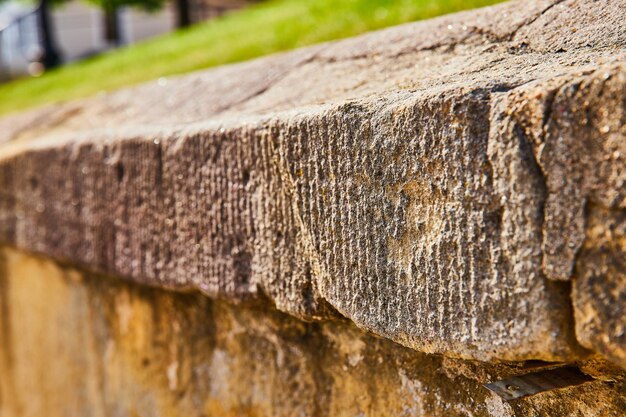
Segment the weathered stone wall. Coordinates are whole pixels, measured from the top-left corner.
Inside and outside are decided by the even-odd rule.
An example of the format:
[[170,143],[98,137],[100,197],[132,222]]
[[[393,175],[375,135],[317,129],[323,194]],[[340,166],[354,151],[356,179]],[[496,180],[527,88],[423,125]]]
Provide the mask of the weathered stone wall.
[[582,363],[583,368],[600,378],[593,382],[508,403],[479,384],[505,376],[527,372],[541,364],[529,363],[490,365],[423,354],[360,331],[346,320],[307,324],[277,311],[262,302],[235,305],[211,300],[197,293],[185,294],[140,286],[109,277],[90,274],[4,247],[0,270],[0,417],[46,416],[51,417],[84,416],[366,416],[619,416],[626,406],[626,373],[599,361]]
[[[131,88],[85,100],[57,105],[0,119],[0,243],[91,271],[75,291],[110,304],[103,273],[165,290],[198,291],[219,303],[150,290],[172,300],[192,298],[215,313],[213,338],[227,337],[218,322],[230,323],[241,314],[241,329],[256,327],[261,316],[307,330],[285,344],[327,346],[331,333],[369,342],[396,355],[414,355],[426,369],[447,369],[453,358],[485,361],[478,374],[499,362],[536,360],[585,364],[600,357],[626,369],[626,186],[626,9],[622,0],[541,0],[512,2],[489,8],[398,27],[355,38]],[[575,389],[596,391],[600,402],[582,406],[584,413],[614,414],[622,399],[613,388],[596,382]],[[340,367],[312,355],[302,362],[316,369],[314,377],[299,372],[292,393],[309,383],[323,391],[321,379],[349,378],[323,369]],[[434,371],[423,383],[442,390],[439,407],[466,407],[466,400],[451,392],[442,374]],[[390,397],[398,385],[398,375],[416,375],[400,365],[388,369],[370,358],[367,372],[389,372]],[[364,396],[381,415],[404,402],[377,403],[375,390]],[[176,300],[168,315],[205,313]],[[251,344],[237,353],[237,360],[270,353]],[[293,395],[289,407],[328,406]],[[476,389],[468,401],[491,402],[474,382],[466,382]],[[436,404],[428,386],[413,404]],[[577,400],[556,395],[566,416]],[[270,388],[249,383],[247,396]],[[160,301],[145,301],[147,311],[160,311]],[[43,356],[64,350],[41,345]],[[258,396],[286,395],[287,387]],[[351,391],[338,382],[337,397]],[[352,325],[387,341],[359,334]],[[619,380],[620,371],[598,372]],[[250,381],[262,377],[251,367]],[[354,387],[373,383],[357,378]],[[276,375],[290,371],[277,365]],[[48,285],[43,278],[30,285]],[[43,372],[43,361],[32,372]]]

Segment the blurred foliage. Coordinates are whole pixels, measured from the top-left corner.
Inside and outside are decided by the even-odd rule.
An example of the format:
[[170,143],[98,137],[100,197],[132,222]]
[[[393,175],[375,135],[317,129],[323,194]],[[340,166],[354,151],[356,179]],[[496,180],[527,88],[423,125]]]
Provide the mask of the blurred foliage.
[[325,41],[351,36],[371,30],[457,11],[497,3],[502,0],[271,0],[224,16],[220,18],[138,44],[106,53],[90,59],[63,67],[45,74],[39,78],[19,80],[0,86],[0,114],[20,110],[39,105],[83,97],[156,78],[238,61]]
[[[148,11],[155,11],[160,9],[165,5],[165,0],[84,0],[87,2],[97,6],[104,10],[114,10],[117,8],[127,6],[134,7]],[[72,0],[47,0],[50,5],[54,7],[62,5]],[[30,3],[40,3],[40,0],[21,0]],[[0,0],[1,3],[10,0]]]
[[[144,10],[149,11],[156,11],[162,8],[165,4],[165,0],[85,0],[99,7],[104,10],[112,11],[125,6],[134,7]],[[68,1],[66,0],[53,0],[56,1]]]

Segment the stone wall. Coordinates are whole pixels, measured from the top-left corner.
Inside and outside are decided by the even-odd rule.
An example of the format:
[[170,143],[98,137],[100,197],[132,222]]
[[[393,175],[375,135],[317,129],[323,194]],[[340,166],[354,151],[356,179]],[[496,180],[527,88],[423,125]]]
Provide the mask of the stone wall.
[[3,248],[0,275],[0,394],[1,417],[44,416],[277,416],[564,416],[619,415],[626,407],[626,373],[602,361],[592,359],[578,364],[598,379],[593,382],[511,402],[506,402],[480,385],[509,375],[528,372],[545,365],[536,362],[491,364],[458,360],[420,353],[359,330],[346,319],[320,323],[306,323],[279,312],[264,302],[234,304],[211,300],[197,293],[186,294],[141,286],[110,277],[90,274],[12,249]]
[[[246,404],[271,401],[257,410],[260,415],[276,415],[271,398],[284,398],[286,414],[304,406],[305,415],[369,414],[392,415],[409,401],[402,389],[417,391],[407,413],[471,414],[507,415],[511,407],[523,414],[535,406],[549,415],[570,415],[577,407],[582,415],[619,415],[626,342],[626,186],[626,11],[621,0],[525,0],[402,26],[354,38],[130,88],[87,99],[0,118],[0,243],[44,258],[87,270],[76,283],[58,272],[28,274],[34,288],[59,283],[58,294],[83,294],[80,308],[36,301],[48,307],[19,329],[41,329],[43,317],[61,314],[81,329],[59,342],[61,323],[49,328],[50,343],[29,343],[40,350],[30,371],[44,376],[46,364],[62,354],[79,357],[83,344],[93,343],[87,333],[107,330],[111,316],[97,311],[98,323],[83,322],[91,302],[113,305],[143,285],[162,295],[143,304],[147,316],[211,315],[211,326],[198,317],[179,330],[205,332],[208,340],[228,339],[234,319],[242,338],[232,361],[248,364],[258,354],[261,362],[284,341],[285,347],[271,372],[243,364],[236,380],[244,386],[236,396],[214,402],[244,415]],[[514,404],[495,401],[478,383],[527,372],[538,360],[543,368],[572,363],[598,379],[568,391],[554,389]],[[120,388],[133,371],[91,366],[88,397]],[[279,325],[263,331],[274,346],[253,342],[256,329],[270,322],[301,331],[285,341]],[[27,303],[8,294],[7,320],[29,317]],[[143,340],[127,359],[141,362],[142,352],[163,348]],[[377,347],[341,359],[342,343]],[[15,337],[0,345],[2,351],[28,352]],[[164,361],[158,365],[171,377],[159,387],[169,387],[178,362]],[[16,378],[10,389],[19,393],[46,392],[46,387],[29,389]],[[136,330],[147,338],[156,324],[146,318]],[[202,405],[222,392],[199,388]],[[146,389],[136,398],[171,398]],[[300,368],[292,368],[285,352],[301,357]],[[254,378],[276,378],[277,391]],[[124,396],[129,389],[107,394],[107,402]],[[11,288],[17,288],[11,272],[4,279]],[[299,393],[313,389],[316,400]],[[107,353],[92,354],[96,364]],[[343,368],[345,360],[363,364]],[[175,307],[161,307],[165,299]]]

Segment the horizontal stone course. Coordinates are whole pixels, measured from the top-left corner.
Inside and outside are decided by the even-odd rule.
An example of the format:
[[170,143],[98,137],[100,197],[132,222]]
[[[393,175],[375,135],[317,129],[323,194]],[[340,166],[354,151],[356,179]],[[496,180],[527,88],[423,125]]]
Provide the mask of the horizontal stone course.
[[158,415],[166,417],[247,416],[290,417],[296,415],[317,417],[334,416],[474,416],[478,417],[587,416],[621,416],[626,402],[626,372],[596,358],[577,364],[595,379],[587,383],[543,392],[535,396],[509,402],[492,393],[481,384],[556,366],[535,361],[520,363],[482,363],[424,354],[363,332],[345,320],[307,323],[281,313],[264,303],[246,302],[236,305],[218,300],[211,300],[197,293],[183,294],[90,273],[5,247],[0,248],[0,395],[0,414],[15,417],[38,417]]
[[278,309],[308,321],[333,320],[342,314],[364,329],[420,351],[470,359],[574,361],[594,350],[624,367],[624,315],[617,306],[624,297],[622,213],[625,207],[626,149],[626,13],[620,1],[518,1],[244,63],[136,87],[98,97],[5,117],[0,123],[0,240],[8,244],[149,285],[202,292],[214,298],[270,300]]

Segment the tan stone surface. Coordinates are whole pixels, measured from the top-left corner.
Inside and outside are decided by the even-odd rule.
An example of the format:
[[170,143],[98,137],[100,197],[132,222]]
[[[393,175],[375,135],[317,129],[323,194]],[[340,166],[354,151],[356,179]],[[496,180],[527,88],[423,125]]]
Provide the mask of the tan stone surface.
[[195,294],[184,294],[149,288],[103,276],[91,275],[13,250],[1,249],[0,276],[0,417],[159,416],[219,417],[230,416],[313,416],[477,416],[521,417],[542,416],[621,416],[626,404],[626,374],[598,361],[580,364],[598,379],[580,386],[546,392],[533,397],[506,403],[479,384],[502,377],[529,372],[537,363],[491,365],[426,355],[362,332],[346,321],[305,323],[258,303],[245,303],[236,306]]
[[575,360],[586,354],[579,342],[624,366],[622,309],[624,248],[617,233],[596,233],[589,228],[592,207],[620,214],[625,209],[624,104],[626,85],[626,11],[621,0],[522,1],[395,28],[352,39],[172,79],[164,87],[153,83],[85,100],[0,119],[0,241],[149,285],[195,289],[215,298],[265,300],[291,315],[309,320],[335,320],[340,314],[364,329],[421,351],[482,360]]

